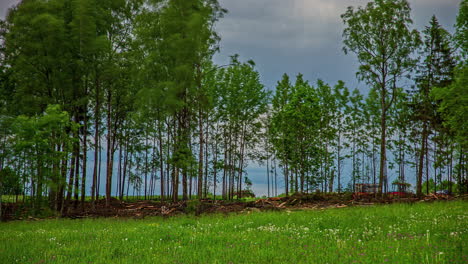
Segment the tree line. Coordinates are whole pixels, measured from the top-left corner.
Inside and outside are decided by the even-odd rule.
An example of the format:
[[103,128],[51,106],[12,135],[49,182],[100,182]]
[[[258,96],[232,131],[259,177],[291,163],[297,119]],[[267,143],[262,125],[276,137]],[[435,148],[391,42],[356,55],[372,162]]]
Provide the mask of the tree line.
[[[224,199],[240,198],[251,183],[246,170],[249,162],[258,161],[267,164],[268,195],[277,195],[282,181],[285,194],[310,192],[319,189],[325,192],[343,192],[347,184],[344,179],[351,175],[351,190],[358,181],[378,183],[380,194],[388,191],[388,169],[396,169],[399,183],[408,183],[408,173],[416,172],[417,195],[423,195],[423,182],[447,183],[450,191],[467,192],[466,161],[467,51],[467,0],[461,2],[455,37],[441,27],[434,15],[422,33],[411,29],[410,7],[406,0],[375,0],[364,7],[350,8],[341,16],[346,27],[343,33],[344,52],[356,54],[360,64],[356,78],[368,84],[369,92],[366,96],[356,90],[350,91],[342,81],[333,86],[319,80],[313,85],[299,74],[294,82],[285,74],[272,92],[265,88],[253,61],[242,62],[237,55],[232,56],[229,65],[215,65],[212,58],[219,49],[220,37],[215,30],[216,23],[227,11],[214,0],[28,0],[10,9],[7,17],[0,25],[0,193],[27,196],[32,207],[38,209],[45,204],[61,213],[84,202],[88,194],[93,202],[100,197],[101,179],[105,182],[105,198],[108,206],[112,196],[122,199],[136,193],[147,199],[157,198],[172,201],[220,196]],[[345,162],[350,162],[351,172],[343,172]]]

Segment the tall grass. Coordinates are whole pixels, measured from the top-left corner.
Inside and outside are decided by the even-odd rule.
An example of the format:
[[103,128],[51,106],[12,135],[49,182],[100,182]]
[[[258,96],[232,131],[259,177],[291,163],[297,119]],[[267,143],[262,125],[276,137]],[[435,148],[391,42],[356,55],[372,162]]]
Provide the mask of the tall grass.
[[0,263],[271,263],[454,263],[468,263],[468,202],[459,202],[407,205],[399,204],[361,208],[357,207],[323,210],[280,212],[263,212],[233,215],[211,215],[199,217],[148,218],[141,220],[127,219],[44,220],[33,222],[12,222],[0,224]]

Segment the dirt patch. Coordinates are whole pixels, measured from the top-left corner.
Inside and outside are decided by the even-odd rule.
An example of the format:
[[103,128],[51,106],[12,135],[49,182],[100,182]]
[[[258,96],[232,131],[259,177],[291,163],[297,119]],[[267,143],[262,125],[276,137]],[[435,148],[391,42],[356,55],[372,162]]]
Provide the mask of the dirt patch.
[[[187,214],[197,215],[219,213],[227,214],[232,213],[246,213],[262,211],[303,210],[325,209],[332,208],[343,208],[351,206],[369,206],[378,204],[401,203],[428,202],[442,200],[467,199],[466,196],[455,197],[446,195],[440,195],[432,194],[427,196],[422,199],[414,198],[391,198],[354,200],[345,195],[296,194],[289,197],[274,197],[247,202],[241,201],[201,200],[196,200],[173,202],[166,202],[146,200],[134,202],[127,202],[112,198],[109,206],[106,206],[106,200],[102,199],[94,202],[87,202],[73,206],[61,216],[74,219],[79,218],[114,217],[133,218],[142,218],[150,216],[157,216],[166,217]],[[36,220],[36,218],[28,217],[21,204],[4,204],[2,210],[4,218],[8,220],[21,219],[29,219]]]

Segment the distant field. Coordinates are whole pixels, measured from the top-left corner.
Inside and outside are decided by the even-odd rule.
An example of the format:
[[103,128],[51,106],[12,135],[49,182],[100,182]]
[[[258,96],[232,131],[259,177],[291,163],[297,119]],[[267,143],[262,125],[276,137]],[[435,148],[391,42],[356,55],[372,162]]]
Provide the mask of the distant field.
[[364,207],[352,207],[336,209],[286,212],[258,212],[234,215],[212,215],[199,217],[147,218],[142,220],[126,219],[46,220],[31,222],[17,221],[0,224],[0,263],[271,263],[451,263],[468,263],[468,202],[458,201],[446,203],[420,203],[412,205],[397,204],[386,206]]

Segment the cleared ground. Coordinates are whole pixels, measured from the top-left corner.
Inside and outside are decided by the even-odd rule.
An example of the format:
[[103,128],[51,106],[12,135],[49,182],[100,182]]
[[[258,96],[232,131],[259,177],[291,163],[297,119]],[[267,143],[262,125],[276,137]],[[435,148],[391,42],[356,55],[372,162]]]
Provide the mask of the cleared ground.
[[362,207],[349,207],[332,209],[270,212],[245,212],[240,214],[220,215],[216,214],[199,217],[184,216],[168,218],[156,217],[141,219],[104,219],[17,221],[0,223],[0,263],[468,263],[468,201],[453,201],[451,202],[381,205]]

